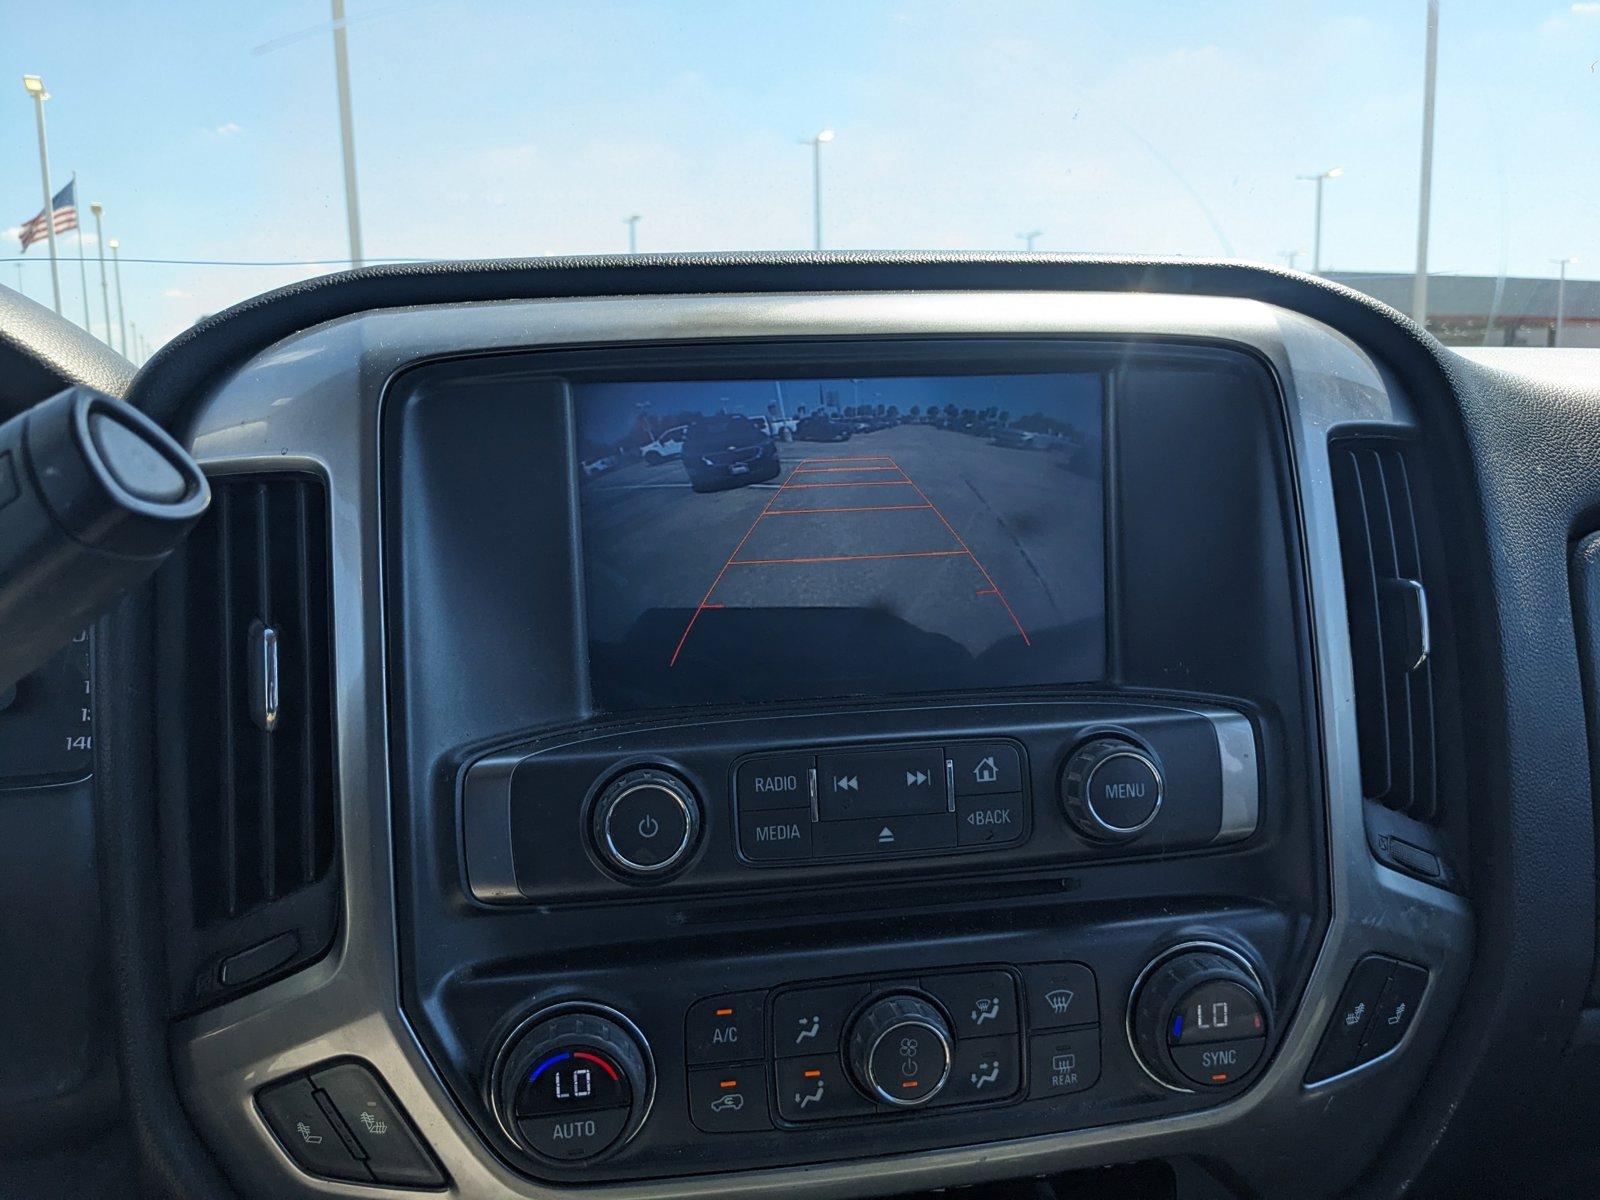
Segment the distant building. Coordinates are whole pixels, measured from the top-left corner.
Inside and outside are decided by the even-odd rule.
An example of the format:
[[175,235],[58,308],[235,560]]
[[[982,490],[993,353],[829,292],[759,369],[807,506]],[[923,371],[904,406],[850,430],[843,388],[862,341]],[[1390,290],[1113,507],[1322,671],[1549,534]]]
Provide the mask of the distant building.
[[[1434,275],[1429,277],[1427,329],[1442,342],[1454,345],[1555,346],[1555,334],[1558,280],[1547,278]],[[1600,347],[1600,280],[1567,280],[1563,293],[1562,347]],[[1414,277],[1411,273],[1324,272],[1326,278],[1365,293],[1409,315]]]

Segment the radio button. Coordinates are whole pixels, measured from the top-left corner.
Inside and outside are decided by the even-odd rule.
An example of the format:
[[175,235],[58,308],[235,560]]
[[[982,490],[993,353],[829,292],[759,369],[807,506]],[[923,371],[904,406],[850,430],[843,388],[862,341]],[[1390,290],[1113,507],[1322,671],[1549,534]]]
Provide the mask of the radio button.
[[990,1037],[1015,1033],[1018,1028],[1015,984],[1010,974],[1002,971],[986,971],[931,977],[922,980],[922,987],[941,1003],[950,1016],[954,1035],[958,1039]]
[[947,751],[953,770],[953,782],[956,796],[1014,793],[1023,790],[1020,759],[1016,748],[1008,743],[972,743],[948,746]]
[[1031,1028],[1036,1029],[1049,1029],[1096,1023],[1099,1019],[1095,978],[1091,970],[1083,964],[1069,963],[1043,964],[1024,967],[1024,976]]
[[1026,831],[1025,799],[1021,794],[958,797],[956,814],[959,844],[965,846],[1009,843],[1020,839]]
[[956,1043],[953,1065],[946,1087],[934,1102],[935,1106],[984,1102],[1003,1099],[1012,1095],[1019,1089],[1021,1079],[1019,1038],[1011,1037],[971,1038]]
[[762,992],[704,998],[690,1007],[686,1021],[686,1060],[691,1065],[748,1060],[761,1057],[763,1048],[763,1019]]
[[797,1055],[813,1055],[836,1052],[840,1046],[844,1022],[857,1003],[866,995],[866,985],[843,985],[833,987],[804,989],[779,995],[773,1003],[773,1054],[780,1058]]
[[694,1069],[689,1072],[688,1092],[690,1117],[696,1127],[707,1133],[745,1132],[771,1129],[767,1103],[767,1069],[763,1064],[735,1067],[715,1067]]
[[902,816],[845,821],[823,821],[815,827],[815,848],[818,857],[867,856],[885,858],[925,851],[955,847],[957,843],[954,814],[940,813],[935,815]]
[[765,811],[741,812],[739,818],[739,844],[744,857],[753,862],[786,862],[801,861],[811,857],[813,844],[811,814],[809,808]]
[[835,1053],[824,1055],[820,1054],[781,1060],[777,1065],[777,1103],[780,1116],[787,1121],[809,1121],[867,1114],[873,1110],[873,1104],[854,1088],[848,1080],[840,1056]]
[[917,749],[851,752],[818,756],[818,817],[823,821],[829,821],[948,812],[949,800],[942,753],[937,746]]
[[737,798],[741,812],[802,807],[809,808],[811,801],[810,780],[815,761],[811,755],[786,755],[748,759],[738,767],[736,775]]

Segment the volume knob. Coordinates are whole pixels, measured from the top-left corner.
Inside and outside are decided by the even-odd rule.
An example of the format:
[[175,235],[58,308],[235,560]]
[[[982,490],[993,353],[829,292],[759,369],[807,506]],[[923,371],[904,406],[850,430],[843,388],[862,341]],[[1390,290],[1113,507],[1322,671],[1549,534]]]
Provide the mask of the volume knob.
[[950,1072],[952,1058],[951,1035],[946,1022],[934,1006],[916,996],[903,994],[883,998],[866,1009],[854,1023],[849,1041],[849,1053],[857,1079],[873,1099],[898,1107],[914,1107],[929,1102],[943,1089]]
[[638,879],[664,876],[683,864],[692,850],[701,826],[700,804],[690,786],[675,775],[655,767],[627,771],[605,787],[593,807],[591,833],[596,852],[606,865],[620,875]]

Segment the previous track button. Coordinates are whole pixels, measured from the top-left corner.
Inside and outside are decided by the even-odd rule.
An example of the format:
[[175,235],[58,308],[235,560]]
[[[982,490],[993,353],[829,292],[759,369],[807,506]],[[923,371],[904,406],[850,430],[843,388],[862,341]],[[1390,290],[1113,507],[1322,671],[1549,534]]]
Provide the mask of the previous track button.
[[899,750],[863,751],[819,755],[818,761],[817,792],[819,820],[830,821],[941,813],[949,811],[949,795],[943,753],[939,747],[920,747]]

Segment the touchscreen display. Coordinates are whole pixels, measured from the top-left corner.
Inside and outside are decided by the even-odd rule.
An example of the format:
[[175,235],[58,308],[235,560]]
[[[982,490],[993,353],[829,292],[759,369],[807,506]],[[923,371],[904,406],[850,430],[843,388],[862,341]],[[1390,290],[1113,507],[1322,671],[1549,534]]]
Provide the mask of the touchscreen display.
[[582,383],[572,385],[580,444],[580,493],[591,670],[596,703],[604,709],[987,688],[1093,680],[1102,676],[1105,652],[1103,375],[1061,373],[987,376]]

